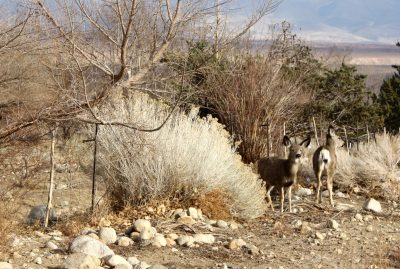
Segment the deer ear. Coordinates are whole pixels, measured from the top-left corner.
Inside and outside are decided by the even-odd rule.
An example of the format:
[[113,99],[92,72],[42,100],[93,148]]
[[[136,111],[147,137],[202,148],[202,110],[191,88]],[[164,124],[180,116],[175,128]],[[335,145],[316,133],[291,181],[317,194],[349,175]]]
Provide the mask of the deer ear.
[[283,139],[283,144],[287,147],[291,146],[292,142],[291,144],[291,141],[289,137],[285,135]]
[[300,143],[300,145],[306,147],[304,148],[309,148],[310,146],[311,141],[311,137],[308,137]]

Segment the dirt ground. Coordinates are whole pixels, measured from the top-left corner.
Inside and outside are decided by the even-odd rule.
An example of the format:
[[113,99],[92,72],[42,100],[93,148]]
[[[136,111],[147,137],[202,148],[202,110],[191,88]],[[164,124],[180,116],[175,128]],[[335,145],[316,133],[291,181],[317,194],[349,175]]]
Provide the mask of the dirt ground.
[[[314,204],[314,196],[302,197],[294,202],[297,213],[283,213],[268,211],[262,217],[246,222],[239,222],[239,229],[221,228],[214,227],[211,231],[203,222],[199,221],[193,225],[176,225],[171,218],[164,216],[153,217],[149,214],[153,227],[164,234],[173,232],[179,234],[212,233],[216,239],[215,244],[192,247],[167,247],[157,248],[151,245],[143,246],[138,244],[128,247],[109,245],[116,253],[125,257],[135,256],[140,260],[152,264],[162,264],[170,268],[400,268],[400,207],[390,201],[380,201],[384,212],[378,215],[363,210],[362,205],[366,198],[352,194],[341,198],[336,197],[337,208],[332,208],[328,205],[326,197],[322,206]],[[12,188],[14,194],[10,195],[3,187],[1,195],[7,196],[18,209],[12,216],[18,223],[22,223],[32,206],[46,203],[48,180],[47,147],[42,145],[39,150],[37,146],[16,148],[1,148],[1,184],[4,186],[17,179],[23,182],[18,186]],[[11,231],[12,237],[1,239],[12,243],[0,252],[0,261],[10,261],[15,268],[58,268],[68,254],[68,246],[74,235],[55,231],[74,218],[65,217],[58,224],[46,230],[40,227],[29,227],[24,224],[19,224],[17,229]],[[59,214],[66,216],[84,213],[90,207],[91,189],[90,175],[79,168],[75,171],[63,171],[56,173],[55,182],[54,204]],[[232,250],[225,247],[231,240],[241,238],[259,248],[260,253],[252,254],[246,249]],[[132,215],[114,222],[111,217],[111,225],[121,235],[137,217]],[[45,247],[50,238],[55,240],[60,247],[56,250],[50,250]],[[337,229],[327,227],[326,222],[331,219],[336,220],[339,225]],[[59,158],[60,163],[71,163],[67,157]],[[17,195],[23,193],[23,199],[18,199]],[[40,265],[36,260],[39,256],[42,260]],[[88,221],[82,227],[92,224]]]

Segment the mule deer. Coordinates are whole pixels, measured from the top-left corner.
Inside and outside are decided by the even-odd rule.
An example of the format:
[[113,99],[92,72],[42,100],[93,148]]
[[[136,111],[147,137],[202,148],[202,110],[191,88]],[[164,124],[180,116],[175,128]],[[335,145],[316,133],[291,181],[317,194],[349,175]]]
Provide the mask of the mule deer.
[[336,149],[336,136],[333,127],[329,125],[328,131],[326,137],[326,144],[318,148],[315,152],[313,156],[313,167],[316,177],[318,181],[316,201],[319,203],[322,201],[322,192],[320,191],[322,183],[321,180],[324,175],[327,179],[327,188],[329,192],[329,197],[331,206],[334,206],[332,195],[333,179],[336,169],[337,162]]
[[258,172],[263,180],[266,182],[267,192],[267,197],[273,211],[274,209],[270,193],[274,187],[280,188],[280,211],[283,212],[283,208],[285,189],[286,187],[288,191],[289,209],[290,213],[292,211],[291,200],[291,191],[292,185],[296,183],[297,179],[297,175],[305,150],[310,144],[311,138],[304,139],[300,144],[293,144],[289,138],[285,135],[283,139],[283,144],[287,147],[289,147],[289,154],[287,159],[271,158],[263,158],[258,161]]

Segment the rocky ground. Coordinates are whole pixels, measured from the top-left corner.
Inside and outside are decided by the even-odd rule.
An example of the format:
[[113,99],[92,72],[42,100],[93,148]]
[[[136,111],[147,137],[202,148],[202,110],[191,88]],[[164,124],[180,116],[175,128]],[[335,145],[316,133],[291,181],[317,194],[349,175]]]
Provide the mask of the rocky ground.
[[[43,207],[34,207],[46,203],[48,184],[47,148],[39,151],[24,146],[21,150],[1,148],[1,179],[25,179],[16,193],[2,193],[18,210],[1,218],[19,219],[19,224],[0,240],[8,243],[7,247],[0,250],[0,269],[9,268],[400,268],[400,210],[399,201],[381,201],[364,206],[366,198],[354,190],[350,195],[336,190],[334,198],[337,205],[331,209],[325,196],[322,206],[315,204],[312,189],[300,188],[293,197],[294,213],[284,213],[268,211],[261,217],[248,221],[211,219],[196,208],[178,208],[164,202],[125,212],[119,215],[103,215],[95,220],[85,214],[91,203],[90,175],[76,168],[76,164],[62,158],[58,158],[55,181],[54,203],[56,214],[61,218],[46,230],[39,225],[28,225],[43,217]],[[14,153],[22,157],[15,158]],[[102,195],[100,187],[98,197]]]
[[310,190],[301,189],[296,198],[295,213],[268,212],[261,218],[241,223],[233,221],[210,220],[195,208],[167,210],[163,204],[155,208],[148,208],[142,219],[103,219],[94,227],[87,226],[79,231],[80,235],[68,236],[53,228],[46,230],[37,227],[23,234],[16,234],[11,237],[11,244],[5,261],[0,264],[0,269],[7,268],[400,268],[400,224],[400,207],[394,202],[372,204],[372,210],[363,209],[365,198],[354,195],[350,196],[337,192],[336,197],[337,205],[333,210],[327,205],[317,205],[311,202]]

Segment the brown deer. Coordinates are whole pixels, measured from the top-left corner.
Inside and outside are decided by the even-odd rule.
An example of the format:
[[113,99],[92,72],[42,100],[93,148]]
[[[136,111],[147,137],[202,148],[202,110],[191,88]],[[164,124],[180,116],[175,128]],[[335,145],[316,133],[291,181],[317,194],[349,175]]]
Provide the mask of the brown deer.
[[289,154],[287,159],[282,159],[273,157],[271,158],[261,158],[258,162],[258,172],[263,180],[266,182],[267,192],[267,197],[273,211],[274,209],[270,193],[274,187],[280,188],[280,211],[283,212],[283,207],[285,191],[287,187],[289,204],[289,211],[292,212],[291,199],[291,193],[292,185],[297,182],[297,176],[301,163],[301,161],[305,154],[304,151],[310,145],[311,137],[304,140],[299,144],[293,144],[288,136],[285,135],[283,139],[283,144],[287,147],[289,147]]
[[336,149],[336,136],[333,127],[329,125],[328,131],[326,137],[326,144],[318,148],[315,152],[313,156],[313,167],[316,177],[318,181],[316,201],[319,203],[322,201],[322,192],[320,191],[322,183],[321,180],[324,175],[327,179],[327,188],[329,192],[329,197],[331,206],[334,206],[333,198],[332,197],[333,179],[336,169],[337,162]]

